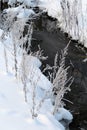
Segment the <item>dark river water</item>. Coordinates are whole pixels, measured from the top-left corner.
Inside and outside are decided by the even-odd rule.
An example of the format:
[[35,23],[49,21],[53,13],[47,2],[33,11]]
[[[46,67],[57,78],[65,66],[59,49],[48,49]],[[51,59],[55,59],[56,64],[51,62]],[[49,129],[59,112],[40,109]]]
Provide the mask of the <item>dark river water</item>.
[[[72,85],[71,86],[71,92],[70,92],[66,95],[65,96],[66,99],[70,100],[73,104],[66,102],[66,108],[70,110],[74,117],[73,121],[72,122],[69,127],[70,130],[87,130],[87,62],[83,62],[83,61],[87,56],[86,57],[86,52],[87,50],[82,47],[83,46],[78,45],[77,41],[71,41],[68,51],[68,55],[66,59],[66,65],[70,66],[69,73],[70,76],[71,74],[74,78],[74,81]],[[57,21],[55,19],[51,19],[51,18],[45,15],[44,15],[35,21],[35,28],[34,30],[32,43],[33,45],[32,50],[34,51],[37,47],[38,43],[40,46],[42,50],[43,48],[44,54],[44,55],[48,56],[48,59],[45,61],[43,61],[43,68],[46,64],[53,65],[54,61],[55,54],[58,52],[60,54],[61,54],[61,50],[66,46],[70,39],[68,38],[66,34],[65,34],[59,29],[57,29],[56,25]]]

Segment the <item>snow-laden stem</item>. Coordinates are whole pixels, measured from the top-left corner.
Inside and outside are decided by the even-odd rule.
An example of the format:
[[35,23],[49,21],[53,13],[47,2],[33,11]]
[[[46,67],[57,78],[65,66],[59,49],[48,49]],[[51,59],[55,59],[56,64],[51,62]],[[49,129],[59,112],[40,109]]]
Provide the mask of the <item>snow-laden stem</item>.
[[23,53],[22,58],[22,77],[23,89],[25,98],[25,102],[27,102],[27,86],[26,79],[27,81],[26,70],[25,66],[26,68],[25,61],[25,57]]
[[17,49],[16,51],[17,47],[16,49],[16,44],[17,43],[13,42],[14,54],[14,63],[15,75],[16,79],[17,77],[17,53],[16,55],[17,51],[16,53]]
[[[54,99],[54,107],[53,114],[54,114],[59,110],[57,109],[64,106],[64,104],[62,100],[64,96],[64,94],[68,91],[70,91],[70,87],[73,81],[73,78],[72,77],[68,78],[68,72],[69,66],[67,67],[65,67],[65,60],[68,53],[68,47],[70,43],[70,40],[69,42],[62,52],[61,54],[61,58],[59,64],[58,69],[56,72],[54,68],[54,75],[53,73],[54,78],[53,76],[53,83],[52,81],[53,85],[53,96],[54,96],[56,92],[56,95]],[[57,58],[56,59],[57,61]]]
[[[32,82],[31,80],[32,88],[32,111],[31,109],[32,115],[33,120],[36,116],[37,117],[38,114],[36,112],[36,89],[38,82],[40,79],[40,75],[38,75],[37,79],[34,81]],[[34,74],[38,74],[35,72],[37,71],[33,69],[32,72],[33,70],[32,76],[34,76]]]
[[8,74],[8,62],[6,49],[4,46],[4,55],[5,61],[6,71]]

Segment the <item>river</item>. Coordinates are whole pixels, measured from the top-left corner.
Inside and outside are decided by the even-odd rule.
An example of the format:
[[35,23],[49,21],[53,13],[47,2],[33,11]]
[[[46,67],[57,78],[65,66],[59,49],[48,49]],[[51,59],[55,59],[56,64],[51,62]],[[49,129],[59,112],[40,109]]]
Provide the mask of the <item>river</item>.
[[[70,66],[69,73],[70,76],[71,74],[74,78],[74,81],[72,85],[71,86],[71,92],[69,92],[66,96],[65,94],[65,98],[71,101],[73,103],[66,102],[66,108],[70,110],[74,117],[74,118],[72,122],[69,127],[70,130],[87,130],[87,62],[84,62],[84,60],[87,56],[86,55],[86,49],[79,45],[77,41],[72,40],[69,46],[68,51],[68,55],[66,59],[66,65]],[[44,15],[39,18],[40,19],[35,20],[35,27],[33,35],[33,38],[32,42],[33,46],[32,50],[36,49],[38,44],[39,44],[44,53],[44,55],[48,56],[48,59],[42,63],[44,67],[46,64],[53,65],[55,55],[58,51],[59,54],[61,54],[61,50],[66,46],[70,39],[58,28],[56,26],[57,21],[56,20],[51,18],[46,15]]]

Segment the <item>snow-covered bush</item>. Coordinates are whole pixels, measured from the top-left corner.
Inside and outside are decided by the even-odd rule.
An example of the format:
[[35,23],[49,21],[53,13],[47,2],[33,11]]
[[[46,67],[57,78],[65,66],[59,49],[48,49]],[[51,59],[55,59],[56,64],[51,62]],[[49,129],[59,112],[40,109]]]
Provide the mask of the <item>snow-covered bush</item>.
[[50,98],[51,98],[53,106],[54,106],[53,109],[53,114],[56,115],[54,114],[58,113],[58,109],[61,108],[63,108],[65,104],[64,105],[64,100],[65,100],[69,101],[66,99],[64,99],[64,94],[66,94],[69,90],[70,92],[70,87],[73,81],[73,77],[71,75],[70,77],[68,76],[69,66],[67,68],[65,63],[66,61],[66,57],[68,54],[68,47],[70,43],[70,40],[69,42],[65,48],[61,51],[61,55],[59,60],[58,56],[58,52],[55,56],[54,62],[54,66],[52,67],[48,65],[47,64],[46,68],[44,68],[43,72],[49,71],[48,72],[48,78],[51,83],[52,83],[51,94]]
[[56,54],[54,62],[54,66],[51,68],[48,69],[52,69],[52,73],[49,73],[50,79],[51,82],[53,87],[52,92],[53,97],[52,95],[52,101],[54,105],[54,107],[53,114],[57,113],[59,108],[63,107],[65,105],[63,101],[64,95],[66,93],[68,92],[66,91],[70,91],[70,87],[73,81],[73,77],[71,76],[72,77],[68,77],[68,73],[69,65],[67,68],[65,65],[65,60],[68,53],[68,47],[70,43],[71,42],[69,42],[66,47],[62,50],[61,55],[60,61],[59,62],[59,66],[58,63],[58,54]]

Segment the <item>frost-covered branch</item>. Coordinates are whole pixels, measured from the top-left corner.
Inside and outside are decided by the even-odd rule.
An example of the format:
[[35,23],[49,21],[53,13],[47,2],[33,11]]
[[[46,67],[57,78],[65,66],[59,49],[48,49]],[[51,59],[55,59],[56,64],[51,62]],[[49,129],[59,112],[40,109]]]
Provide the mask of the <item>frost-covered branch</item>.
[[[67,67],[65,67],[65,60],[68,53],[68,47],[70,43],[69,41],[69,43],[64,49],[61,54],[61,57],[58,68],[57,67],[57,71],[56,72],[54,68],[53,74],[54,72],[53,77],[53,83],[52,81],[53,86],[53,90],[54,104],[54,109],[53,114],[55,114],[58,110],[59,107],[63,107],[64,105],[63,101],[62,100],[64,96],[64,94],[68,91],[70,91],[70,85],[72,84],[73,80],[73,78],[72,77],[68,77],[68,72],[69,66]],[[57,57],[55,60],[57,61]]]

